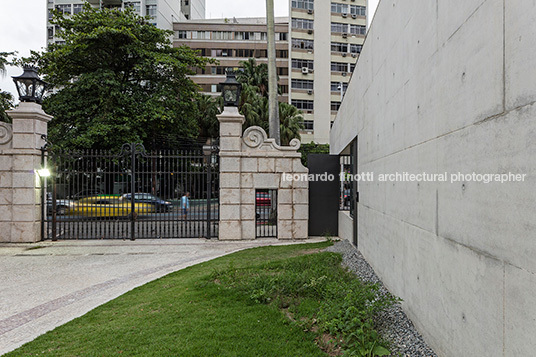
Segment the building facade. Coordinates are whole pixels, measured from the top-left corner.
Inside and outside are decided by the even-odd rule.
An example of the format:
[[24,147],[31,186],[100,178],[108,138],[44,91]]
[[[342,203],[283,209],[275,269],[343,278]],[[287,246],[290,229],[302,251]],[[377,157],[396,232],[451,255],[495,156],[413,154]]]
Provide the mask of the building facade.
[[[153,20],[153,24],[159,28],[169,30],[173,30],[173,23],[179,21],[184,21],[188,19],[199,19],[205,17],[205,0],[101,0],[87,0],[90,5],[97,8],[119,8],[132,7],[136,12],[142,16],[151,16]],[[58,28],[51,24],[52,15],[51,10],[57,9],[68,15],[75,14],[81,11],[86,0],[53,0],[47,0],[47,43],[61,43],[62,39],[57,36]]]
[[[210,64],[205,68],[197,71],[197,75],[191,79],[199,85],[204,93],[211,95],[219,95],[220,89],[219,83],[225,80],[226,69],[236,69],[241,66],[240,62],[246,61],[250,58],[255,58],[258,63],[267,63],[267,43],[266,22],[265,18],[252,18],[234,19],[217,19],[190,21],[175,23],[174,28],[175,35],[174,46],[186,45],[199,51],[202,56],[216,59],[219,64]],[[280,101],[288,102],[289,79],[288,81],[289,67],[288,18],[275,18],[276,46],[276,64],[281,92]]]
[[341,102],[362,47],[366,32],[366,0],[334,0],[330,1],[298,0],[290,0],[289,40],[290,66],[290,82],[289,95],[291,103],[304,112],[304,121],[305,131],[302,135],[302,141],[307,142],[328,143],[330,130],[333,121],[340,106]]

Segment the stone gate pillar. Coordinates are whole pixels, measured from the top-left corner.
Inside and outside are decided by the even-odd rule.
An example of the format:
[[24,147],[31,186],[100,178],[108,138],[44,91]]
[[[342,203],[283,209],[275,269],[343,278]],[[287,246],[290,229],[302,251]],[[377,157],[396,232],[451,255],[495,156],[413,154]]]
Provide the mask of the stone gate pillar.
[[12,119],[12,124],[0,123],[0,242],[35,242],[41,240],[41,221],[40,182],[37,172],[41,167],[41,148],[45,143],[41,136],[47,134],[47,123],[53,118],[44,112],[39,104],[28,102],[21,102],[17,108],[6,112]]
[[288,179],[298,173],[302,177],[308,175],[308,170],[301,163],[301,154],[297,152],[300,145],[299,140],[295,139],[290,142],[290,146],[278,146],[273,139],[269,139],[262,128],[254,126],[247,128],[242,134],[242,126],[244,122],[244,116],[240,115],[236,107],[225,107],[223,113],[218,117],[220,124],[220,208],[219,239],[224,240],[256,239],[256,210],[255,206],[256,196],[256,189],[274,189],[278,191],[277,208],[277,239],[308,239],[308,181]]

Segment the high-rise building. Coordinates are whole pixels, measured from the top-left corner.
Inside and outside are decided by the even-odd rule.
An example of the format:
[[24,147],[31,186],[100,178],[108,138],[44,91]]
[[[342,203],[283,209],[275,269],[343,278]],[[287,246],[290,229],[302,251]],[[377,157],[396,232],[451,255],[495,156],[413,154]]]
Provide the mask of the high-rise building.
[[[199,50],[200,55],[218,60],[219,64],[210,64],[205,68],[197,71],[197,75],[192,77],[193,81],[197,83],[205,94],[214,95],[219,95],[220,89],[219,83],[225,80],[226,69],[239,69],[241,61],[246,61],[250,58],[255,58],[257,63],[267,63],[267,45],[266,18],[253,18],[239,19],[226,19],[191,20],[174,24],[175,37],[174,46],[186,45],[193,49]],[[275,18],[276,46],[276,63],[281,93],[280,101],[288,102],[288,76],[289,70],[288,17]]]
[[290,86],[289,95],[291,103],[304,112],[304,121],[305,131],[302,135],[302,141],[307,142],[328,143],[331,124],[338,110],[363,44],[366,32],[366,0],[333,0],[329,1],[315,0],[290,0],[290,36],[289,41],[290,51]]
[[153,20],[153,24],[159,28],[169,30],[173,30],[173,23],[190,19],[201,19],[205,17],[205,0],[103,0],[48,0],[47,39],[48,43],[58,42],[61,43],[61,38],[56,37],[57,28],[50,24],[52,17],[51,9],[57,9],[68,15],[75,14],[81,11],[85,2],[96,8],[120,8],[131,7],[139,14],[143,16],[149,15]]

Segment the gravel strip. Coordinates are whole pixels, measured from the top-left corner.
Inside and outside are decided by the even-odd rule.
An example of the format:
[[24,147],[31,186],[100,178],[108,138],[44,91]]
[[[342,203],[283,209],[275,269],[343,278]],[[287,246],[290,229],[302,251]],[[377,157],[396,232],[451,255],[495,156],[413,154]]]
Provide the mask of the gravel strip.
[[[435,357],[437,356],[432,349],[428,346],[411,321],[406,315],[398,303],[383,313],[378,315],[375,322],[379,333],[387,339],[392,342],[391,349],[392,353],[391,356],[418,356]],[[388,291],[359,251],[347,240],[341,240],[325,250],[327,251],[341,253],[343,258],[343,265],[353,272],[364,281],[379,284],[381,293],[387,293]]]

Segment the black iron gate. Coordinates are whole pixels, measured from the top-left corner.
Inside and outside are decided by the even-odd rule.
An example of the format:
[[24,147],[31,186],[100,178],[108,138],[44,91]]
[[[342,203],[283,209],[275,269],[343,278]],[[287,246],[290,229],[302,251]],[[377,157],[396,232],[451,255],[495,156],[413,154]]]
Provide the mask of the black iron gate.
[[148,238],[209,238],[218,236],[219,206],[219,177],[218,156],[212,145],[191,144],[185,149],[148,151],[140,144],[124,144],[120,153],[101,150],[77,151],[50,150],[46,153],[47,165],[53,174],[47,181],[46,208],[43,221],[47,239],[125,239]]

